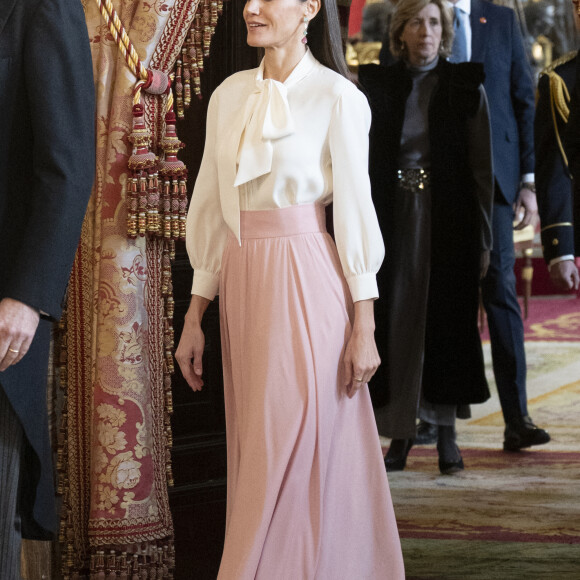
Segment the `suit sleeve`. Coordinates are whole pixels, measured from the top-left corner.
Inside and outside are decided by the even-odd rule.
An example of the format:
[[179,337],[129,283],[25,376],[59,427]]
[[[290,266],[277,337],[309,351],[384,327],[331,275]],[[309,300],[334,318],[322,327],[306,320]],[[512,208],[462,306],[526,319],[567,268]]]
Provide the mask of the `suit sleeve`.
[[576,74],[576,82],[572,94],[570,105],[570,114],[565,134],[565,146],[570,166],[570,170],[576,182],[580,179],[580,55],[575,58],[577,63]]
[[512,53],[510,88],[513,108],[518,128],[520,159],[520,176],[534,172],[535,159],[534,152],[534,136],[533,131],[535,107],[534,84],[524,47],[519,25],[513,10],[509,10],[511,21]]
[[23,266],[17,268],[6,285],[6,296],[19,300],[55,318],[60,316],[62,302],[78,242],[82,222],[94,177],[95,152],[94,125],[94,88],[90,50],[84,14],[79,0],[43,0],[37,3],[37,8],[29,25],[23,58],[26,93],[21,97],[27,99],[32,125],[33,141],[30,145],[30,170],[34,176],[32,189],[21,193],[28,197],[29,214],[23,238],[25,242],[15,253],[14,259]]
[[[541,224],[541,235],[544,259],[548,262],[560,256],[574,254],[573,241],[572,210],[572,183],[557,143],[554,121],[552,114],[549,80],[548,75],[542,75],[538,87],[538,99],[535,120],[536,178],[537,198]],[[561,136],[565,125],[560,122],[557,126]]]

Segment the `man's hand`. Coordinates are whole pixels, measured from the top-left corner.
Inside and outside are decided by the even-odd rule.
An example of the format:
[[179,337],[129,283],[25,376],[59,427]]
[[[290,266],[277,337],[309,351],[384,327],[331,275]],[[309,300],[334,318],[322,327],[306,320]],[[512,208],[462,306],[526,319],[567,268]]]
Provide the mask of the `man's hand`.
[[555,286],[563,290],[578,290],[580,279],[578,269],[573,260],[563,260],[551,265],[549,269],[550,277]]
[[10,298],[5,298],[0,301],[0,372],[5,370],[10,366],[19,362],[27,352],[29,348],[37,329],[40,317],[38,311],[23,303]]
[[536,194],[530,189],[523,187],[520,191],[516,202],[514,208],[516,219],[520,219],[520,222],[513,229],[520,230],[529,225],[535,227],[538,217],[538,208]]

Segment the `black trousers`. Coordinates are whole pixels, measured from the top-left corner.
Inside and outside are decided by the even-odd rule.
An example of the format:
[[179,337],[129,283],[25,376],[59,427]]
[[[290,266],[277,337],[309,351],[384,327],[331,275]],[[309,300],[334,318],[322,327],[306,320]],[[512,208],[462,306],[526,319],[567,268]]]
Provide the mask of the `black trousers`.
[[494,373],[503,414],[505,422],[527,415],[526,372],[526,360],[524,346],[524,332],[521,312],[516,293],[516,281],[514,271],[515,256],[514,251],[512,222],[514,215],[512,206],[501,200],[497,194],[493,209],[493,248],[490,258],[490,265],[486,276],[482,282],[482,298],[487,315],[489,330]]
[[17,580],[21,578],[20,572],[21,544],[22,539],[20,517],[18,509],[20,473],[21,460],[24,444],[24,435],[22,426],[0,384],[0,578],[8,580]]

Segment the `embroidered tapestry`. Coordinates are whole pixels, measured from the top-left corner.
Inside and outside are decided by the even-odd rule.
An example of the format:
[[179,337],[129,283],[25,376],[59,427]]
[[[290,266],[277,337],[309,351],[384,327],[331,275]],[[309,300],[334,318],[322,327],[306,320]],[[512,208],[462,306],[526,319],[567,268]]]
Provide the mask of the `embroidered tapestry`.
[[[96,126],[97,140],[96,178],[70,282],[61,354],[61,384],[65,393],[58,462],[63,503],[61,526],[62,573],[64,578],[96,577],[119,577],[119,572],[141,575],[158,568],[156,578],[167,578],[172,565],[172,523],[166,486],[171,483],[170,446],[171,386],[169,376],[171,361],[166,300],[169,270],[167,240],[153,236],[127,237],[127,186],[130,174],[128,162],[134,150],[131,143],[133,94],[136,81],[100,9],[111,1],[83,0],[91,45],[97,98]],[[171,73],[194,20],[200,0],[115,0],[114,7],[144,67]],[[141,99],[154,153],[163,130],[167,97],[143,94]],[[209,8],[210,3],[202,0],[201,5]]]

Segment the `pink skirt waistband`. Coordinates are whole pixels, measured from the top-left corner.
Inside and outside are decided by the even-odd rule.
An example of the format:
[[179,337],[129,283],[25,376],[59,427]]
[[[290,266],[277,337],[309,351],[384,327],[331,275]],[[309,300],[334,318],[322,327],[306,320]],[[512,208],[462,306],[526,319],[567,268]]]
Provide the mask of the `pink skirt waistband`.
[[311,233],[326,232],[326,220],[325,207],[318,203],[265,210],[240,211],[240,231],[242,239],[281,237]]

